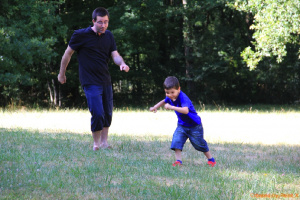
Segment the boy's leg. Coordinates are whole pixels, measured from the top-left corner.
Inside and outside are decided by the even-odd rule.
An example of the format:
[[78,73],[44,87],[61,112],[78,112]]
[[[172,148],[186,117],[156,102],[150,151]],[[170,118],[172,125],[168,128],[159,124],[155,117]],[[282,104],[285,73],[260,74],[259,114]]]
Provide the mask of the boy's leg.
[[184,127],[178,125],[173,135],[171,146],[171,149],[175,151],[175,155],[176,161],[174,164],[173,162],[173,166],[181,165],[182,163],[182,158],[181,153],[184,145],[187,139],[187,135],[186,137]]
[[[207,156],[211,156],[209,152],[209,149],[206,140],[204,138],[203,128],[201,124],[194,127],[191,127],[189,133],[188,132],[188,137],[191,143],[196,150],[203,152],[205,152],[204,154]],[[207,155],[205,154],[206,152],[207,154]]]
[[182,157],[181,152],[183,152],[179,149],[175,149],[174,152],[175,150],[175,156],[176,160],[178,160],[182,161]]
[[179,125],[178,125],[173,135],[172,142],[171,141],[171,146],[170,148],[175,151],[176,154],[176,150],[178,150],[182,151],[184,145],[188,137],[186,136],[185,132],[184,127],[183,127]]
[[209,151],[207,152],[203,152],[205,156],[206,156],[208,160],[207,164],[211,166],[212,167],[214,167],[216,165],[216,161],[215,160],[212,156],[210,152]]
[[203,135],[203,129],[202,124],[201,124],[197,126],[190,129],[189,136],[188,136],[191,143],[196,150],[203,152],[205,156],[206,156],[208,160],[208,164],[212,166],[213,167],[216,163],[209,150],[207,143],[204,138]]
[[212,157],[211,153],[210,152],[210,151],[206,152],[203,152],[204,154],[207,158],[207,159],[211,159]]
[[176,161],[171,165],[175,166],[179,166],[182,165],[182,161],[181,152],[183,152],[179,149],[174,149],[175,153],[175,155]]

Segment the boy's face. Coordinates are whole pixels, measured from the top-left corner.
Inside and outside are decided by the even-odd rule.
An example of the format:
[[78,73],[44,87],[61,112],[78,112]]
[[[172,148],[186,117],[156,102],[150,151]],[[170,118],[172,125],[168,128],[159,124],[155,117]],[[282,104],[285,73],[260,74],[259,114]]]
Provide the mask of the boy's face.
[[180,92],[180,87],[177,89],[173,88],[169,89],[165,89],[166,96],[172,100],[173,101],[175,101],[177,98]]

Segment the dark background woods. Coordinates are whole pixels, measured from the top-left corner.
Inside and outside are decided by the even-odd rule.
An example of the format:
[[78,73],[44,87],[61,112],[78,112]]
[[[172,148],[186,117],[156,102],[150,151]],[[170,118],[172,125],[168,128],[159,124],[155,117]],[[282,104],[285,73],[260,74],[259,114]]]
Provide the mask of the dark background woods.
[[280,104],[293,103],[300,99],[299,34],[292,34],[290,42],[285,45],[287,52],[282,62],[278,63],[275,56],[265,57],[254,70],[250,70],[241,55],[245,48],[249,46],[254,50],[255,46],[253,35],[255,30],[249,28],[254,22],[254,13],[234,9],[235,1],[192,1],[170,0],[138,0],[134,1],[102,0],[58,0],[54,1],[38,0],[0,0],[0,106],[5,107],[13,105],[36,107],[52,107],[52,106],[85,108],[85,98],[78,79],[78,66],[76,52],[73,56],[67,70],[67,83],[61,86],[57,80],[61,58],[75,29],[84,28],[92,24],[92,11],[97,7],[101,6],[107,8],[110,13],[110,21],[109,28],[114,34],[119,52],[131,69],[129,73],[120,72],[119,67],[110,62],[110,69],[114,91],[114,103],[115,107],[128,106],[146,106],[164,98],[162,84],[165,78],[170,75],[178,76],[183,90],[196,103],[212,104],[216,103],[233,104],[265,103]]

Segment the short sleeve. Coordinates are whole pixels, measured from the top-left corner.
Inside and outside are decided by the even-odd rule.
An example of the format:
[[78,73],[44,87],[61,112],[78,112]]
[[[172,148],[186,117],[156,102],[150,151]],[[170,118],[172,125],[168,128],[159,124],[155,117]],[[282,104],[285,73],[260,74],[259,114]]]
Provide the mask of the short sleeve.
[[166,96],[164,102],[167,103],[171,104],[171,99],[167,97]]
[[79,49],[82,45],[84,41],[84,39],[82,37],[83,34],[80,34],[79,30],[78,30],[74,31],[74,32],[69,42],[69,46],[74,50],[76,51],[79,50]]
[[115,40],[113,34],[110,34],[111,38],[111,43],[112,41],[110,52],[116,51],[117,49]]
[[181,107],[186,107],[190,108],[190,100],[188,98],[187,99],[185,95],[179,95],[181,104]]

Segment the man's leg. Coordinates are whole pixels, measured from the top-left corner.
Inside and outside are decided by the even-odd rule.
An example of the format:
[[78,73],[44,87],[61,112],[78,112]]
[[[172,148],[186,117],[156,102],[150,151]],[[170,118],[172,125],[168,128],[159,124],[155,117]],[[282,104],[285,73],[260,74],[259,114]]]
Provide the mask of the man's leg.
[[100,141],[101,137],[101,133],[103,128],[104,120],[104,110],[102,104],[102,100],[103,88],[102,86],[88,85],[90,86],[85,86],[84,89],[87,100],[89,110],[92,116],[91,119],[91,128],[92,134],[94,141],[93,150],[99,150],[101,143]]
[[95,131],[97,132],[92,132],[92,135],[94,140],[94,144],[93,149],[94,151],[99,150],[100,145],[101,145],[100,141],[101,135],[101,131]]
[[111,148],[111,147],[108,143],[108,135],[109,127],[104,127],[100,136],[100,147],[105,149],[106,148]]
[[106,149],[107,148],[111,148],[111,147],[108,143],[108,138],[109,126],[111,125],[113,108],[113,97],[112,86],[110,85],[103,87],[103,106],[105,117],[104,121],[104,125],[100,138],[100,148]]

